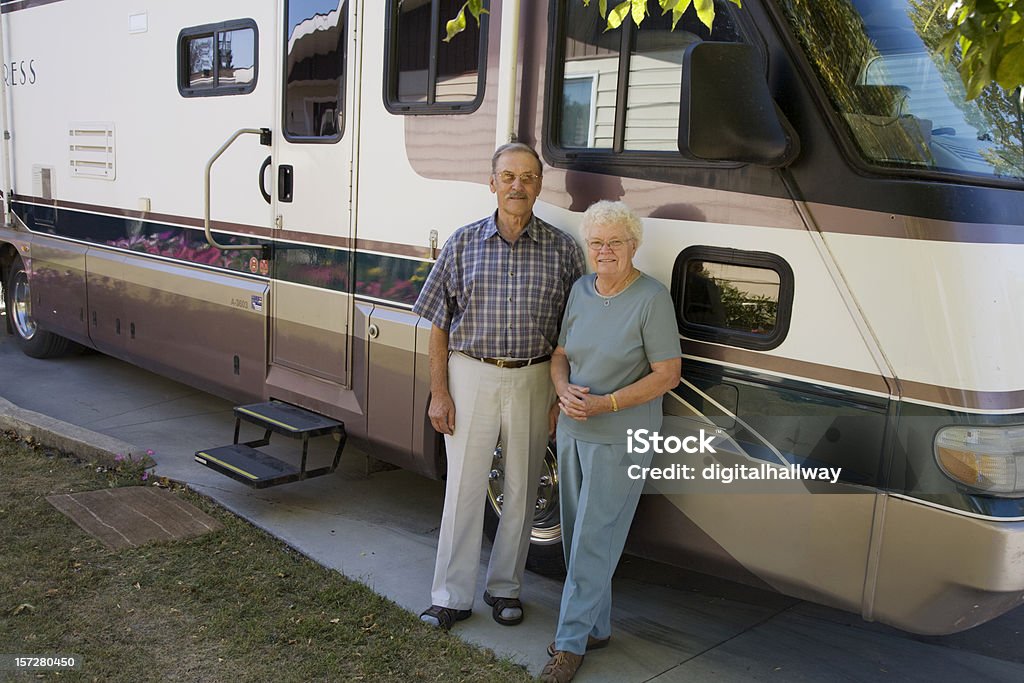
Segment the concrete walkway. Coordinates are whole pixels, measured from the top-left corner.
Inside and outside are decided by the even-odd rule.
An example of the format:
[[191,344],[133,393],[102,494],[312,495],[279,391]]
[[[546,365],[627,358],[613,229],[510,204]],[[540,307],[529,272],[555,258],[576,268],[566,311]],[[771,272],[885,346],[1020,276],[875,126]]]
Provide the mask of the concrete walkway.
[[[444,485],[401,470],[365,475],[365,459],[354,446],[347,449],[338,473],[304,482],[255,491],[192,461],[197,449],[231,443],[233,425],[230,403],[95,353],[53,361],[25,358],[11,338],[0,334],[0,427],[13,426],[81,454],[154,450],[158,474],[184,482],[326,566],[361,581],[412,612],[427,607]],[[862,621],[859,617],[777,595],[629,558],[620,567],[615,586],[614,640],[611,647],[588,656],[577,681],[719,681],[918,680],[923,681],[1024,680],[1024,609],[966,633],[942,638],[918,637]],[[521,663],[536,675],[548,657],[543,650],[552,639],[561,586],[558,582],[529,573],[523,596],[527,619],[515,629],[494,624],[480,599],[473,617],[452,629],[456,635]],[[333,444],[323,440],[312,456],[329,459]],[[295,448],[295,443],[275,436],[277,442]]]

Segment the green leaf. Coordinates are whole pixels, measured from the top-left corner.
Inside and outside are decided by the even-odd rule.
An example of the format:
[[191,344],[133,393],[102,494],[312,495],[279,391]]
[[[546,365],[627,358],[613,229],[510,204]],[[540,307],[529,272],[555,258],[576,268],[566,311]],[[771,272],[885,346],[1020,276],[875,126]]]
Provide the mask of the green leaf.
[[632,12],[631,12],[633,20],[636,26],[640,26],[647,14],[647,0],[632,0]]
[[468,1],[459,11],[458,15],[454,19],[450,20],[446,23],[446,31],[447,35],[443,42],[450,42],[453,37],[464,30],[466,27],[466,21],[465,12]]
[[1005,90],[1010,90],[1024,83],[1024,43],[1018,43],[1006,52],[996,68],[996,80]]
[[967,96],[968,100],[976,98],[982,91],[989,81],[986,74],[986,69],[979,68],[969,75],[970,76],[966,84]]
[[478,27],[480,24],[480,15],[489,13],[487,9],[483,7],[483,0],[468,0],[468,7],[470,12],[477,21]]
[[711,30],[715,15],[713,0],[693,0],[698,17],[703,24],[710,30]]
[[631,10],[631,0],[624,0],[609,12],[607,22],[607,30],[615,29],[620,27],[622,23],[629,14]]
[[693,0],[676,0],[673,9],[673,15],[672,30],[674,30],[678,22],[689,8]]
[[976,7],[976,11],[985,14],[997,14],[1003,10],[995,0],[977,0]]

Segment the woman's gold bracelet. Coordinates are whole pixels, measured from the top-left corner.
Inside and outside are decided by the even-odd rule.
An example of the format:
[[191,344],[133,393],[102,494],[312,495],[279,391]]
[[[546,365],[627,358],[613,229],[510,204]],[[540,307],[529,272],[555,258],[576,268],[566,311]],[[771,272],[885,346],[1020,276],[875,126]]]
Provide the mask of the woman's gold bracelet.
[[612,407],[612,412],[618,412],[619,408],[617,402],[614,392],[609,395],[611,401]]

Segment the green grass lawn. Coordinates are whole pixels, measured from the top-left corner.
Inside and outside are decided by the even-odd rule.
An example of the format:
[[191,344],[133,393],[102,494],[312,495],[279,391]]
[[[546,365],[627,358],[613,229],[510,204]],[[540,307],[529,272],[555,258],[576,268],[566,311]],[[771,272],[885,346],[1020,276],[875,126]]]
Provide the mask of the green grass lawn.
[[[45,496],[140,483],[141,468],[128,464],[112,470],[26,444],[7,434],[0,441],[0,653],[45,655],[76,654],[85,662],[78,671],[60,673],[59,680],[114,681],[529,681],[526,670],[420,623],[416,617],[363,586],[309,560],[203,497],[179,488],[172,491],[221,521],[223,529],[200,537],[112,552],[47,503]],[[17,680],[37,680],[37,673],[19,673]],[[11,671],[0,671],[0,681],[15,677]],[[49,681],[59,677],[52,672],[41,676]]]

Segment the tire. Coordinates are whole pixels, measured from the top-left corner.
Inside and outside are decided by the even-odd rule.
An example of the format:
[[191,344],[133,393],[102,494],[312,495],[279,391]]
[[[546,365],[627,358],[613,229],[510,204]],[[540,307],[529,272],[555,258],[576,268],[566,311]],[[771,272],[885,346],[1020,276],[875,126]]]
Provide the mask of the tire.
[[[546,450],[544,466],[538,488],[537,502],[529,552],[526,565],[528,569],[542,575],[560,577],[565,576],[565,569],[558,501],[558,483],[557,462],[553,443],[549,443]],[[484,532],[493,543],[501,513],[501,499],[504,479],[501,443],[495,449],[485,505]]]
[[50,332],[39,329],[32,315],[31,287],[27,272],[20,257],[16,257],[11,264],[7,276],[7,280],[3,289],[8,320],[19,347],[30,357],[44,359],[65,355],[76,346],[70,340]]

